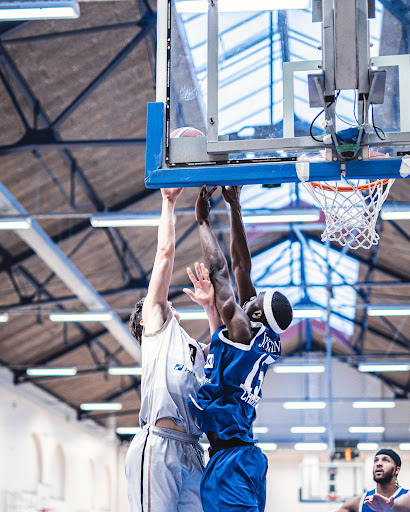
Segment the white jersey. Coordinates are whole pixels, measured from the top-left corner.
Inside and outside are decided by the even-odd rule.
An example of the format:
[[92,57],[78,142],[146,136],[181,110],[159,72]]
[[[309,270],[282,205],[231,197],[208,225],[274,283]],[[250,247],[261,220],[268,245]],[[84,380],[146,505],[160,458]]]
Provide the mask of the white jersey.
[[151,335],[142,334],[142,364],[140,425],[155,425],[157,420],[170,417],[189,434],[201,435],[202,433],[188,407],[188,395],[195,396],[205,377],[204,372],[204,356],[202,348],[194,339],[189,336],[173,315],[165,323],[161,330]]

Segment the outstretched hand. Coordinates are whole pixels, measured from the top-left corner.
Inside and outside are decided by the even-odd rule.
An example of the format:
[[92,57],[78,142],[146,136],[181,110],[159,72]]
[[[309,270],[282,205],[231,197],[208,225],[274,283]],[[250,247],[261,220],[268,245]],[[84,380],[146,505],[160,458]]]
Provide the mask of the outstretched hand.
[[240,194],[242,187],[242,185],[238,185],[236,186],[232,186],[222,187],[222,194],[226,202],[231,205],[238,204],[240,203]]
[[194,287],[194,293],[191,289],[185,288],[183,290],[191,299],[191,300],[204,307],[206,306],[213,305],[215,301],[214,289],[209,277],[209,272],[203,263],[200,264],[196,262],[195,267],[196,277],[189,266],[187,269],[187,273]]
[[161,191],[162,196],[164,199],[168,199],[176,201],[179,196],[182,192],[183,188],[162,188]]
[[211,209],[209,200],[212,195],[219,186],[214,186],[209,192],[205,184],[201,188],[198,198],[196,202],[196,209],[195,211],[196,215],[196,219],[199,224],[201,224],[208,219],[209,215]]
[[394,497],[387,498],[379,494],[376,493],[372,495],[365,498],[364,503],[368,505],[372,510],[382,512],[388,511],[392,510],[394,503]]

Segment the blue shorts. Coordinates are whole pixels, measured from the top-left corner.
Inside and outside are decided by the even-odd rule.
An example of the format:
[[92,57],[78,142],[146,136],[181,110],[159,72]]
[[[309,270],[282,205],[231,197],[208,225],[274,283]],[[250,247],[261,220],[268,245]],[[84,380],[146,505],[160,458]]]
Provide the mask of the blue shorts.
[[265,511],[266,493],[266,475],[268,466],[266,457],[257,446],[239,446],[218,451],[210,460],[201,481],[201,499],[204,512],[261,512]]

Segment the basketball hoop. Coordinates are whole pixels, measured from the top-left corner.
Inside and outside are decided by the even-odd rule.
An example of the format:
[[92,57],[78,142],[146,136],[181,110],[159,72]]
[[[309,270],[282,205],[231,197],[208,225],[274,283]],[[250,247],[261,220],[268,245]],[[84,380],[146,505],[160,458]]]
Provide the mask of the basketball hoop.
[[324,212],[326,221],[326,228],[321,237],[322,241],[337,241],[343,246],[348,246],[352,249],[364,248],[368,249],[377,244],[380,238],[376,230],[376,223],[382,206],[395,179],[380,179],[378,180],[360,180],[355,184],[348,180],[344,180],[349,184],[341,186],[339,182],[304,182],[303,184]]

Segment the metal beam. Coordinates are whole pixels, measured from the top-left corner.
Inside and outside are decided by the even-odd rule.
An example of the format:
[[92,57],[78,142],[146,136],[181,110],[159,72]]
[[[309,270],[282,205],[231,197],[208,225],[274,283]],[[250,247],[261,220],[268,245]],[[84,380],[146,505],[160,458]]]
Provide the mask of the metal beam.
[[[136,361],[140,362],[140,350],[138,345],[116,313],[112,311],[110,307],[59,248],[35,221],[31,221],[31,225],[30,229],[24,230],[16,230],[16,234],[32,248],[66,285],[70,289],[78,296],[79,300],[85,304],[91,310],[111,310],[113,315],[113,320],[109,322],[101,322],[118,342]],[[4,212],[13,215],[26,215],[28,214],[2,183],[0,183],[0,206]]]

